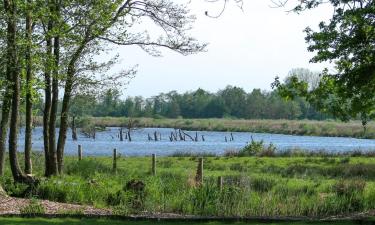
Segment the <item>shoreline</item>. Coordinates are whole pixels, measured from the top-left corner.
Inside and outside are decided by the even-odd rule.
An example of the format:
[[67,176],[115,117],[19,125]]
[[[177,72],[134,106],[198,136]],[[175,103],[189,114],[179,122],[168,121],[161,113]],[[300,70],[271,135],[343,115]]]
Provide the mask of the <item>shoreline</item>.
[[[366,133],[364,135],[362,124],[358,121],[352,121],[347,123],[335,121],[292,120],[255,120],[233,119],[173,119],[135,118],[130,119],[137,125],[137,127],[143,128],[147,127],[152,128],[176,128],[191,131],[211,131],[234,132],[247,132],[260,133],[281,134],[305,136],[339,137],[348,137],[364,139],[375,139],[375,122],[371,122],[368,124]],[[84,117],[84,123],[89,123],[99,127],[126,127],[126,126],[130,118],[120,117]],[[34,123],[36,127],[42,125],[42,121],[41,117],[34,117]],[[78,120],[76,124],[80,124]]]

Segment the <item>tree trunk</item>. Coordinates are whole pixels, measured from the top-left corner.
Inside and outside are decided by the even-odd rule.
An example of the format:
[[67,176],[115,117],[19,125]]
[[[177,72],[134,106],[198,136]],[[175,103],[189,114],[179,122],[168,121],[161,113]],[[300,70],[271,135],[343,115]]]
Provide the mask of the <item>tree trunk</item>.
[[73,82],[74,69],[70,68],[68,71],[63,100],[60,119],[60,127],[58,141],[57,148],[58,166],[58,170],[60,174],[63,174],[64,162],[64,157],[63,159],[66,139],[66,135],[68,127],[68,118],[69,104],[71,97]]
[[52,96],[51,109],[49,123],[49,149],[50,171],[50,175],[57,175],[60,170],[58,168],[58,162],[59,160],[56,151],[56,120],[57,116],[58,98],[58,76],[59,72],[58,70],[59,66],[60,50],[60,44],[59,37],[57,36],[55,37],[54,38],[54,62],[53,67],[52,90]]
[[24,151],[25,155],[25,174],[32,174],[32,162],[31,158],[32,144],[32,78],[33,80],[32,71],[32,59],[31,55],[32,41],[31,34],[32,36],[32,22],[30,9],[31,1],[30,0],[26,1],[28,6],[26,18],[26,37],[27,45],[25,54],[26,66],[26,113],[25,136],[25,147]]
[[16,36],[17,32],[16,19],[16,5],[14,1],[5,0],[4,2],[5,10],[8,15],[7,22],[7,60],[6,71],[7,77],[11,77],[12,85],[11,83],[12,97],[11,111],[12,110],[10,121],[9,140],[9,157],[10,165],[13,177],[16,182],[27,182],[28,177],[23,174],[19,165],[17,154],[17,146],[18,130],[19,116],[20,94],[20,79],[17,56],[17,43]]
[[83,50],[86,43],[82,43],[82,45],[77,50],[70,61],[68,66],[66,79],[65,83],[65,87],[62,105],[60,120],[60,127],[58,141],[57,146],[58,168],[59,173],[63,175],[64,163],[64,151],[68,126],[68,119],[69,105],[71,97],[73,86],[75,72],[75,65],[79,58]]
[[[49,145],[49,124],[51,109],[51,63],[50,63],[52,56],[52,39],[47,32],[46,37],[46,53],[47,57],[44,77],[45,79],[45,89],[44,87],[45,95],[45,103],[43,117],[43,134],[44,142],[45,164],[45,173],[46,177],[51,175],[50,166],[50,159],[49,154],[50,156]],[[48,31],[52,30],[52,21],[48,21]]]
[[7,81],[8,79],[5,95],[4,93],[2,108],[2,113],[0,125],[0,176],[3,176],[4,174],[5,155],[6,151],[6,139],[8,131],[10,107],[11,107],[11,102],[12,94],[9,79],[10,81],[10,77],[8,77],[9,74],[7,73]]

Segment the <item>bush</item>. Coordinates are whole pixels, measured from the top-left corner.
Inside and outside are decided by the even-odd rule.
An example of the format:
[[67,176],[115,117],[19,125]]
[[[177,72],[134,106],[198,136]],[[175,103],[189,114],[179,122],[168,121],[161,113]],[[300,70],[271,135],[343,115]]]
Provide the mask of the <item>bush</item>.
[[245,146],[242,150],[239,151],[239,156],[252,156],[256,155],[262,151],[264,147],[263,140],[259,141],[255,141],[252,137],[251,139],[251,142]]

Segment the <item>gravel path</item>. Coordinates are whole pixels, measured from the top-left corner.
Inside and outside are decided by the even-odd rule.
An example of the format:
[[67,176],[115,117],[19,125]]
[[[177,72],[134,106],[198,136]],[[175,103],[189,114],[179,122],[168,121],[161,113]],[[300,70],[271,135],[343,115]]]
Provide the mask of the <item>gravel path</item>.
[[[60,214],[78,212],[82,213],[85,215],[96,215],[100,216],[101,215],[105,216],[108,215],[112,215],[112,211],[108,209],[101,209],[95,208],[91,206],[85,206],[74,204],[70,204],[53,202],[46,200],[38,200],[38,203],[42,205],[47,215]],[[8,215],[10,214],[15,215],[20,214],[21,209],[30,204],[31,199],[25,199],[9,197],[0,196],[0,215]]]

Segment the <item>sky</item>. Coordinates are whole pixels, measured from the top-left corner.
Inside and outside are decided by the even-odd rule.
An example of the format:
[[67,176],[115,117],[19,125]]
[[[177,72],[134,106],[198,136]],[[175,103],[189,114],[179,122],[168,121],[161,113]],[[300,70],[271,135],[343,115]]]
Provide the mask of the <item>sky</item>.
[[255,88],[259,88],[263,90],[271,90],[270,85],[276,76],[284,78],[292,68],[304,67],[314,71],[320,71],[325,67],[329,67],[329,64],[313,64],[308,61],[314,54],[307,52],[307,45],[304,40],[305,34],[303,30],[308,26],[316,28],[320,21],[329,19],[332,14],[332,10],[328,5],[309,11],[304,12],[299,15],[291,12],[287,12],[291,5],[284,8],[273,8],[271,0],[244,0],[243,10],[239,9],[235,4],[228,3],[226,9],[222,15],[216,19],[205,16],[205,11],[212,15],[217,15],[222,10],[222,3],[208,3],[203,0],[192,0],[189,6],[191,10],[197,17],[190,34],[199,40],[209,44],[206,52],[187,56],[183,56],[169,50],[163,50],[163,57],[152,57],[137,47],[119,47],[115,49],[120,55],[121,62],[117,67],[131,66],[138,64],[138,72],[122,92],[123,96],[138,96],[149,97],[154,96],[162,92],[166,93],[172,90],[176,90],[181,93],[202,88],[211,92],[215,92],[229,85],[241,87],[248,92]]

